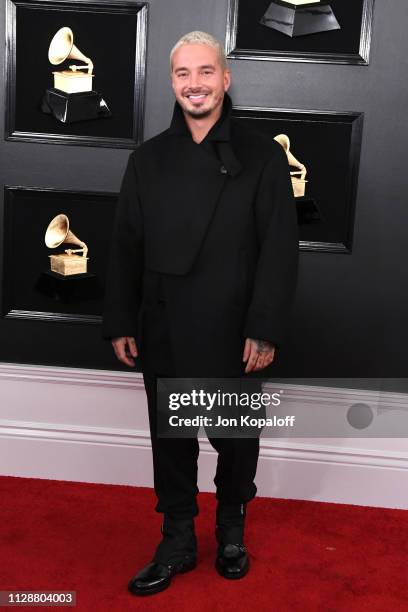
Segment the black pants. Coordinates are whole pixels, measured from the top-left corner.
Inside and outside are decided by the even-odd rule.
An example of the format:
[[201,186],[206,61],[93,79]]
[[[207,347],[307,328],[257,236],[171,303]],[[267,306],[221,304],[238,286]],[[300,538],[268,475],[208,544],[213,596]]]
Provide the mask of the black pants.
[[[198,492],[197,481],[197,461],[199,453],[199,444],[197,438],[166,438],[157,436],[157,388],[156,383],[158,377],[176,377],[166,317],[166,306],[164,302],[157,302],[150,306],[143,319],[143,332],[140,356],[147,397],[153,458],[154,486],[158,502],[155,509],[160,513],[168,513],[180,518],[194,517],[199,513],[196,498]],[[251,438],[208,438],[218,455],[216,474],[214,479],[217,499],[225,503],[243,504],[249,501],[256,496],[257,488],[254,482],[259,454],[259,437]]]

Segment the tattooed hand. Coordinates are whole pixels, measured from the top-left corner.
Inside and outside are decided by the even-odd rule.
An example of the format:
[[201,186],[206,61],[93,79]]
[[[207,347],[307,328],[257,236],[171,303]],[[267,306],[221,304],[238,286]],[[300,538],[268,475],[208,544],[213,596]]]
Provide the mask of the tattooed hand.
[[273,361],[275,352],[275,346],[268,341],[255,339],[247,338],[245,342],[243,357],[244,362],[248,361],[245,371],[246,373],[263,369]]

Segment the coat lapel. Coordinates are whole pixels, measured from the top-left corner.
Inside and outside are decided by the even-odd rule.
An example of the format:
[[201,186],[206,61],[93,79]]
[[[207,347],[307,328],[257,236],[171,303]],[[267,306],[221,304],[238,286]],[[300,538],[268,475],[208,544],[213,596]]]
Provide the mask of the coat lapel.
[[149,195],[149,201],[145,211],[145,221],[147,230],[146,251],[146,267],[158,272],[183,275],[187,273],[192,267],[208,228],[226,183],[241,172],[242,167],[235,155],[230,142],[232,101],[226,93],[221,117],[207,135],[202,144],[198,144],[193,141],[180,106],[176,102],[171,124],[159,146],[158,159],[156,168],[157,182]]
[[169,134],[166,139],[160,166],[160,173],[157,179],[157,184],[145,209],[145,220],[147,233],[146,250],[146,267],[161,273],[186,274],[192,266],[212,217],[228,177],[226,169],[218,160],[203,149],[190,138],[178,137]]

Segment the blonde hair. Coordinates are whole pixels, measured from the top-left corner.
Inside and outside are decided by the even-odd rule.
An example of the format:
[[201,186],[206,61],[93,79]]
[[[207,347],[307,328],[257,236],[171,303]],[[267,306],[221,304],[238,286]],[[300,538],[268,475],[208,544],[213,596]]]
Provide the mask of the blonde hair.
[[172,59],[175,52],[180,46],[187,44],[204,44],[213,48],[217,49],[220,63],[223,70],[229,69],[228,67],[225,50],[223,44],[219,42],[216,38],[206,32],[198,31],[193,31],[186,34],[177,41],[170,53],[170,67],[172,70]]

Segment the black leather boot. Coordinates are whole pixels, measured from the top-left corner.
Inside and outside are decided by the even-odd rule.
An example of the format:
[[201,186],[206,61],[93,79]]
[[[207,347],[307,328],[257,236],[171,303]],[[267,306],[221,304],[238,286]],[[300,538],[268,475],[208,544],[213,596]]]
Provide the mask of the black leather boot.
[[129,591],[136,595],[150,595],[160,592],[169,586],[172,578],[175,574],[187,572],[195,568],[197,563],[197,542],[194,527],[194,518],[178,519],[165,514],[161,529],[163,538],[157,548],[152,561],[131,579],[128,584]]
[[246,514],[246,504],[224,504],[219,502],[217,508],[216,531],[216,537],[218,544],[215,566],[219,574],[225,578],[232,579],[238,579],[244,577],[247,573],[249,569],[249,557],[244,542],[244,530]]

